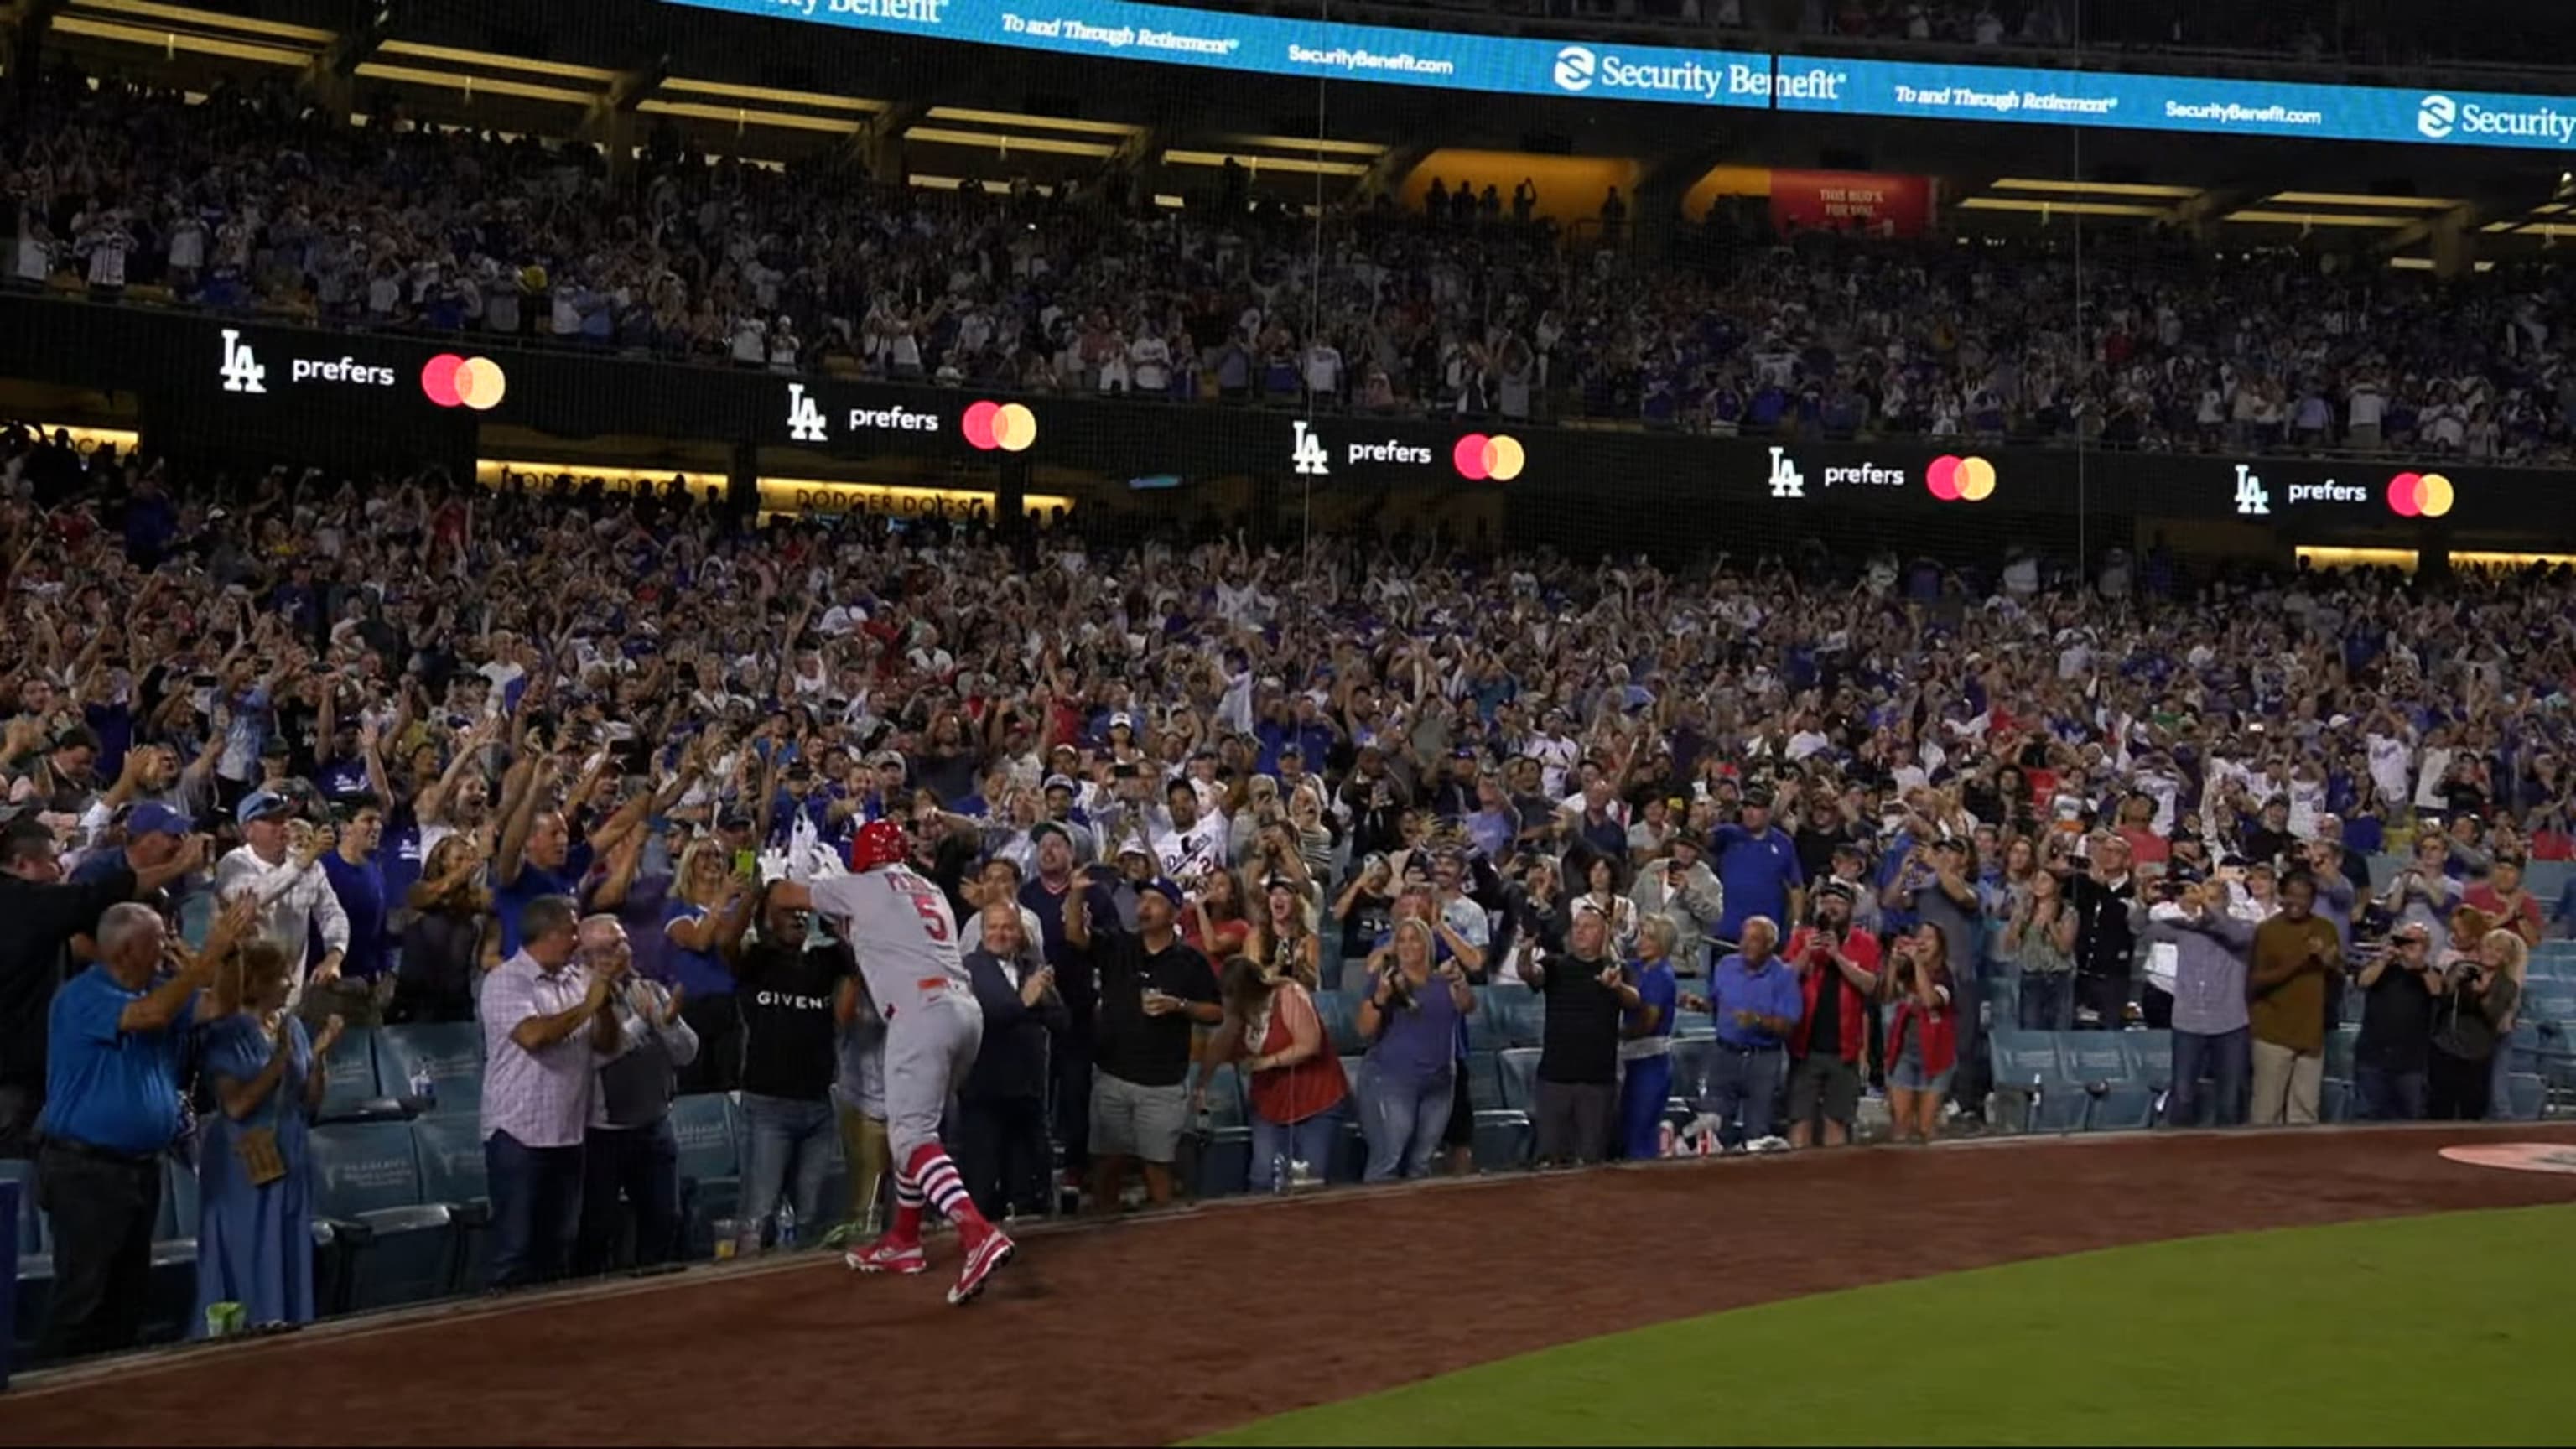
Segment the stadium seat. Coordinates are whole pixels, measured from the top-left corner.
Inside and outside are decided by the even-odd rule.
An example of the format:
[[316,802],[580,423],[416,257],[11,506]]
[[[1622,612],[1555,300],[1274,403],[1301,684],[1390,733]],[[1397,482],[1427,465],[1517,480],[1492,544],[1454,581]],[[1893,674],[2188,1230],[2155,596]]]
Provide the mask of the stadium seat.
[[2135,1130],[2149,1126],[2154,1108],[2154,1096],[2142,1080],[2133,1078],[2130,1052],[2121,1039],[2127,1032],[2070,1032],[2059,1040],[2060,1059],[2070,1084],[2083,1094],[2082,1131]]
[[2151,1095],[2160,1100],[2170,1089],[2172,1081],[2172,1034],[2170,1030],[2144,1030],[2116,1033],[2128,1060],[2128,1075],[2131,1080],[2145,1085]]
[[703,1259],[713,1253],[713,1222],[733,1215],[740,1201],[741,1156],[729,1121],[728,1102],[724,1094],[708,1093],[680,1097],[674,1101],[669,1115],[677,1146],[683,1226],[683,1255]]
[[381,1097],[407,1101],[411,1098],[411,1078],[416,1068],[425,1069],[435,1087],[436,1099],[429,1112],[472,1114],[479,1109],[483,1070],[480,1027],[472,1022],[385,1027],[376,1036],[377,1094]]
[[1196,1177],[1191,1185],[1195,1197],[1210,1198],[1238,1195],[1246,1191],[1251,1152],[1251,1133],[1242,1084],[1234,1066],[1229,1062],[1208,1073],[1205,1089],[1205,1135],[1199,1146]]
[[1511,1048],[1535,1048],[1542,1043],[1544,1032],[1544,1002],[1535,991],[1523,986],[1499,988],[1505,993],[1499,1000],[1502,1019],[1501,1033]]
[[2546,1086],[2537,1074],[2513,1073],[2507,1079],[2509,1117],[2517,1121],[2536,1121],[2542,1118],[2546,1104]]
[[[1498,1053],[1491,1064],[1490,1091],[1476,1101],[1472,1154],[1479,1171],[1498,1171],[1526,1166],[1530,1160],[1533,1138],[1529,1107],[1531,1085],[1539,1052],[1533,1048],[1511,1048]],[[1479,1084],[1471,1081],[1471,1093],[1479,1089]]]
[[2325,1037],[2319,1109],[2320,1122],[2337,1123],[2349,1120],[2357,1107],[2358,1095],[2353,1089],[2356,1047],[2360,1029],[2357,1024],[2338,1024]]
[[460,1228],[448,1204],[425,1201],[411,1126],[399,1122],[318,1126],[311,1135],[317,1192],[317,1215],[330,1229],[328,1250],[337,1261],[339,1298],[327,1311],[382,1308],[429,1300],[457,1291],[462,1269]]
[[151,1268],[142,1336],[145,1343],[167,1343],[185,1337],[190,1331],[196,1296],[196,1255],[200,1213],[199,1183],[193,1165],[173,1154],[164,1154],[161,1205],[151,1252]]
[[41,1345],[49,1312],[52,1269],[47,1221],[38,1205],[35,1166],[31,1159],[0,1159],[0,1179],[20,1184],[17,1224],[16,1298],[14,1322],[10,1326],[18,1365],[31,1365]]
[[2059,1043],[2067,1034],[2014,1029],[1991,1032],[1987,1039],[1996,1106],[1989,1113],[1989,1122],[2006,1131],[2074,1130],[2083,1121],[2082,1092],[2070,1092],[2068,1076],[2060,1058]]
[[1313,994],[1320,1021],[1336,1052],[1347,1057],[1365,1051],[1368,1042],[1360,1035],[1357,1014],[1360,999],[1347,992],[1328,990]]
[[404,1094],[381,1091],[375,1052],[377,1028],[355,1028],[347,1030],[326,1061],[326,1089],[319,1116],[324,1122],[390,1120],[406,1115],[398,1099]]
[[1671,1095],[1692,1104],[1695,1111],[1707,1096],[1715,1040],[1713,1036],[1697,1037],[1677,1037],[1670,1048],[1672,1071]]
[[485,1282],[491,1245],[489,1195],[482,1135],[477,1117],[441,1112],[410,1123],[425,1201],[447,1204],[456,1217],[460,1234],[461,1286],[470,1290]]
[[1517,999],[1532,996],[1529,988],[1512,982],[1476,988],[1477,1009],[1467,1022],[1470,1052],[1497,1052],[1505,1048],[1523,1044],[1511,1038]]
[[1365,1172],[1367,1153],[1366,1139],[1360,1124],[1362,1112],[1361,1085],[1368,1067],[1364,1055],[1347,1055],[1341,1058],[1346,1080],[1351,1088],[1347,1114],[1335,1148],[1335,1156],[1326,1173],[1327,1180],[1355,1183],[1361,1181]]
[[1467,1072],[1471,1107],[1476,1110],[1497,1110],[1502,1108],[1499,1074],[1499,1052],[1471,1050],[1461,1068]]

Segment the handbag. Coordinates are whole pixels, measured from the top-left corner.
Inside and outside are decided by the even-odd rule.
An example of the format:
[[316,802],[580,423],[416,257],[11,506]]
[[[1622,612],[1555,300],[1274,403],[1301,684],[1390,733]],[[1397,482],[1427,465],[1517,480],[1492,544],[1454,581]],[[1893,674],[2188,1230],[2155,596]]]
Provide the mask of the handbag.
[[233,1149],[242,1165],[250,1187],[263,1187],[283,1179],[288,1173],[274,1128],[258,1127],[243,1130],[234,1138]]

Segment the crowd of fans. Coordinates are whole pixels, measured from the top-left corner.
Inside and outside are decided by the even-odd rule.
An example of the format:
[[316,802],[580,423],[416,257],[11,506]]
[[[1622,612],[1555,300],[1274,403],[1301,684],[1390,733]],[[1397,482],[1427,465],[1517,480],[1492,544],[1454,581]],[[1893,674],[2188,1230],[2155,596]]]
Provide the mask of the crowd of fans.
[[[1531,215],[1535,188],[1432,184],[1429,217],[1375,202],[1312,220],[1248,202],[1240,172],[1218,179],[1218,205],[1182,212],[1150,206],[1127,171],[1042,194],[1024,180],[939,193],[886,187],[850,169],[707,164],[666,134],[617,182],[589,148],[384,125],[353,129],[314,121],[291,91],[218,92],[202,103],[64,72],[38,91],[0,160],[18,231],[12,275],[24,285],[65,276],[106,297],[146,290],[214,308],[275,308],[330,324],[495,334],[740,366],[1004,389],[1513,418],[1585,417],[1722,433],[2003,438],[2160,450],[2394,450],[2475,460],[2563,460],[2576,450],[2576,375],[2564,362],[2572,289],[2563,269],[2511,266],[2457,281],[2280,256],[2218,260],[2169,240],[2101,238],[2077,254],[1748,229],[1725,207],[1644,250],[1572,247]],[[1627,202],[1612,194],[1603,231],[1618,230]]]
[[[2487,1111],[2528,943],[2576,913],[2523,890],[2522,863],[2576,852],[2576,609],[2565,570],[2419,584],[2379,573],[2189,582],[2162,556],[2077,571],[2023,555],[1962,569],[1891,557],[1685,568],[1358,543],[1297,559],[1232,538],[1087,540],[1069,525],[1020,554],[964,523],[891,530],[867,514],[758,527],[680,495],[459,489],[437,475],[357,482],[309,470],[210,480],[10,432],[1,462],[0,913],[0,1152],[42,1151],[67,1347],[129,1341],[165,1149],[191,1143],[204,1178],[203,1292],[271,1323],[310,1316],[310,1271],[276,1266],[308,1212],[303,1118],[345,1027],[481,1020],[499,1287],[607,1262],[623,1193],[645,1262],[674,1251],[665,1114],[677,1092],[739,1091],[751,1133],[739,1247],[866,1217],[885,1154],[868,1007],[844,951],[766,893],[875,819],[900,820],[957,911],[989,1031],[951,1127],[973,1196],[994,1216],[1045,1204],[1056,1151],[1110,1210],[1135,1176],[1159,1203],[1209,1066],[1235,1061],[1249,1084],[1260,1185],[1307,1175],[1354,1112],[1377,1180],[1460,1165],[1472,1122],[1461,1032],[1478,983],[1523,982],[1545,1001],[1533,1116],[1542,1161],[1659,1153],[1673,1032],[1701,1010],[1718,1039],[1708,1083],[1680,1083],[1724,1145],[1762,1149],[1849,1141],[1863,1094],[1884,1087],[1899,1135],[1927,1138],[1986,1111],[1988,1027],[2174,1029],[2178,1121],[2210,1073],[2219,1121],[2315,1120],[2320,1046],[2348,976],[2367,995],[2360,1090],[2377,1116]],[[1348,1074],[1326,1038],[1316,992],[1356,993],[1367,1056]],[[841,1135],[854,1199],[823,1202],[822,1143]],[[2361,862],[2387,850],[2413,862],[2378,893]]]

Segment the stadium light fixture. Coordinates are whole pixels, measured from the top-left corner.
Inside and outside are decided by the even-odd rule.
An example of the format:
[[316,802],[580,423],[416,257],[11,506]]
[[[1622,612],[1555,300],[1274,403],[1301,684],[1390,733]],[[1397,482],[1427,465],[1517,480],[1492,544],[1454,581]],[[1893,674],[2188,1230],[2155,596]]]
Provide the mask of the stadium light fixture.
[[604,86],[617,78],[617,73],[609,70],[519,57],[498,53],[431,45],[388,39],[377,48],[379,53],[454,64],[529,72],[568,81],[585,81]]
[[717,121],[738,127],[755,126],[811,131],[839,136],[853,135],[860,130],[862,122],[694,102],[647,99],[637,103],[635,109],[640,113],[658,114]]
[[356,67],[354,73],[359,77],[394,81],[459,91],[469,100],[476,92],[586,106],[599,99],[595,93],[502,78],[367,62]]
[[889,103],[878,100],[686,78],[673,77],[665,80],[660,87],[662,91],[705,95],[772,105],[799,107],[812,110],[840,111],[874,115],[890,109]]
[[1167,150],[1161,155],[1164,164],[1221,168],[1229,158],[1253,172],[1269,171],[1309,175],[1324,175],[1358,177],[1368,174],[1369,166],[1350,162],[1320,161],[1294,157],[1275,157],[1253,154],[1188,150]]
[[941,106],[931,108],[924,113],[925,119],[997,127],[1019,127],[1043,130],[1056,130],[1124,138],[1141,134],[1145,128],[1135,125]]
[[1989,190],[2024,192],[2039,192],[2080,195],[2146,197],[2182,200],[2201,195],[2201,188],[2176,185],[2058,180],[2042,178],[2003,178],[1990,183]]
[[2169,209],[2130,203],[2071,200],[2045,200],[2011,197],[1968,197],[1956,203],[1957,209],[2032,214],[2153,218],[2167,215]]
[[1117,147],[1101,142],[1077,141],[1054,137],[965,131],[942,127],[914,126],[902,133],[905,140],[991,149],[1004,156],[1014,152],[1079,156],[1105,160],[1117,154]]
[[76,0],[80,10],[123,15],[206,31],[263,36],[279,40],[299,42],[318,49],[338,38],[332,31],[283,22],[218,13],[187,6],[158,3],[154,0]]
[[2465,205],[2465,201],[2457,199],[2362,195],[2358,194],[2327,192],[2285,191],[2266,197],[2267,204],[2295,206],[2345,206],[2359,208],[2392,208],[2428,211],[2442,211]]
[[2397,229],[2414,225],[2418,219],[2404,216],[2376,215],[2359,215],[2328,212],[2304,212],[2282,211],[2263,208],[2250,208],[2226,214],[2220,220],[2242,224],[2375,229]]
[[1223,138],[1231,145],[1323,154],[1336,154],[1375,157],[1384,155],[1390,148],[1379,143],[1270,135],[1239,135]]
[[52,21],[50,29],[55,33],[122,42],[158,49],[168,58],[182,52],[298,69],[311,64],[314,52],[174,30],[158,29],[63,14]]

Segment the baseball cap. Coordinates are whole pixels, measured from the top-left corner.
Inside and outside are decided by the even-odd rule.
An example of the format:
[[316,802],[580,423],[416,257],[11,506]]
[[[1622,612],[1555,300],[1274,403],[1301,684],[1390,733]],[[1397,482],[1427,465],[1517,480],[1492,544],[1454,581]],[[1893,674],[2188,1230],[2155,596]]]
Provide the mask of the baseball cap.
[[1134,725],[1133,717],[1127,712],[1116,712],[1111,715],[1108,722],[1108,728],[1128,727],[1132,729]]
[[1039,843],[1050,835],[1064,839],[1070,844],[1071,840],[1070,834],[1063,826],[1051,821],[1042,821],[1029,830],[1029,837],[1032,844]]
[[1075,793],[1077,788],[1072,779],[1062,774],[1048,776],[1043,783],[1043,790],[1049,792],[1060,789]]
[[1177,910],[1183,903],[1183,892],[1177,883],[1165,877],[1157,877],[1142,884],[1142,889],[1162,895]]
[[1142,856],[1148,859],[1153,859],[1152,853],[1146,846],[1131,839],[1116,850],[1115,855],[1119,858],[1130,856]]
[[264,790],[253,792],[241,802],[236,811],[237,823],[246,824],[259,819],[278,817],[293,813],[294,803],[280,793]]
[[2430,941],[2431,935],[2429,928],[2425,923],[2418,921],[2409,921],[2401,923],[2390,932],[2391,941]]
[[1816,886],[1815,891],[1819,897],[1838,897],[1847,901],[1853,899],[1853,891],[1847,883],[1830,878]]
[[186,835],[190,827],[189,819],[166,805],[148,801],[135,806],[125,821],[128,839],[137,839],[154,834]]

